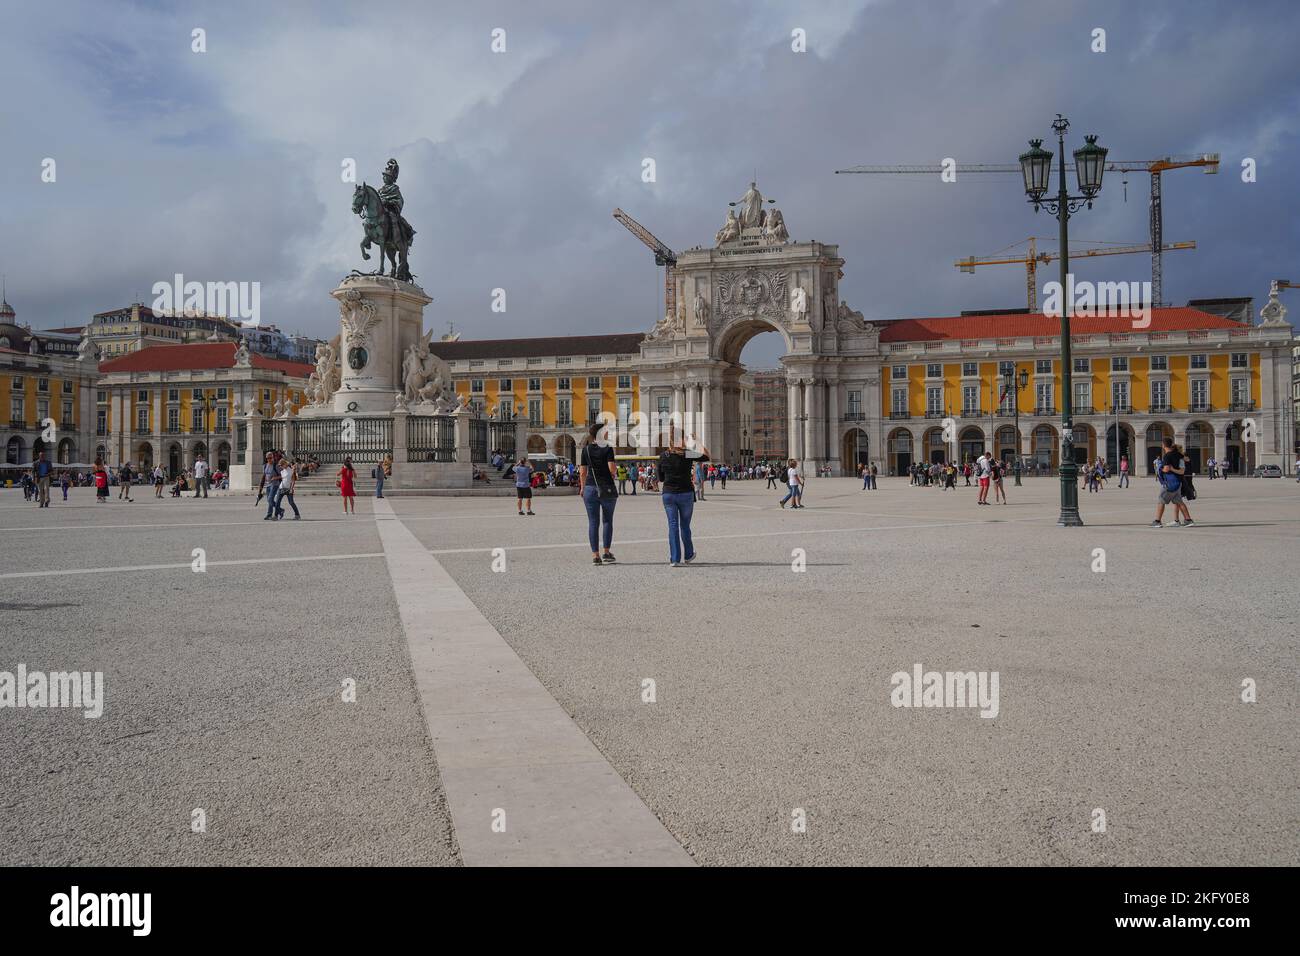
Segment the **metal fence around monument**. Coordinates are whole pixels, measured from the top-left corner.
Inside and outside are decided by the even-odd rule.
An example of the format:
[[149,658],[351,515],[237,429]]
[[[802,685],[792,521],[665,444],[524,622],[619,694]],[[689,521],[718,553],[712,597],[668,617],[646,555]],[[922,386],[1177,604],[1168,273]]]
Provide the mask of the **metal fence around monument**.
[[278,443],[276,440],[276,423],[272,420],[263,420],[260,424],[260,446],[264,452],[278,448]]
[[489,451],[496,450],[500,451],[505,458],[511,461],[517,460],[516,445],[516,427],[514,421],[488,421],[488,433]]
[[455,420],[450,416],[411,415],[407,420],[407,461],[455,462],[456,458]]
[[291,458],[303,458],[312,457],[322,463],[341,463],[346,456],[357,462],[377,462],[392,452],[392,418],[351,416],[343,419],[317,419],[292,421],[287,424],[290,432],[287,451]]
[[469,424],[469,431],[471,454],[471,462],[476,463],[483,463],[488,461],[488,421],[481,419],[470,419]]

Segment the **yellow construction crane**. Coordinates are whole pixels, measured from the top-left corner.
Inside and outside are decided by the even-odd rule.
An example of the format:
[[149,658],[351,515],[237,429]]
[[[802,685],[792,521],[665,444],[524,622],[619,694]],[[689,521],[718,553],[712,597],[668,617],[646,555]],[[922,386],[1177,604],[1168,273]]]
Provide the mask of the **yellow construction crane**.
[[[1202,168],[1206,174],[1217,174],[1220,163],[1220,153],[1204,153],[1191,156],[1168,156],[1153,160],[1137,161],[1106,161],[1104,170],[1124,173],[1140,171],[1150,173],[1150,197],[1149,222],[1151,259],[1152,305],[1163,305],[1162,272],[1162,253],[1165,248],[1163,236],[1161,175],[1163,171],[1181,168]],[[858,173],[924,174],[941,175],[952,172],[959,176],[965,173],[1003,174],[1020,176],[1022,172],[1020,165],[996,164],[958,164],[951,169],[938,165],[862,165],[836,171],[836,173]],[[1066,163],[1067,172],[1073,172],[1073,163]]]
[[665,315],[672,316],[676,315],[675,294],[675,268],[677,261],[676,253],[620,208],[616,208],[612,215],[654,253],[656,265],[665,266],[665,289],[664,293]]
[[[1018,243],[990,256],[982,257],[971,256],[953,263],[961,272],[974,274],[976,266],[1006,264],[1024,264],[1026,271],[1026,284],[1028,308],[1030,312],[1037,311],[1036,267],[1040,263],[1048,263],[1058,258],[1058,252],[1037,252],[1037,242],[1041,237],[1029,237],[1026,241],[1028,249],[1026,254],[1006,255],[1006,251],[1022,244]],[[1104,245],[1093,249],[1071,250],[1071,261],[1089,257],[1150,252],[1151,248],[1149,244],[1135,245]],[[1196,248],[1195,241],[1164,244],[1162,251],[1170,251]]]

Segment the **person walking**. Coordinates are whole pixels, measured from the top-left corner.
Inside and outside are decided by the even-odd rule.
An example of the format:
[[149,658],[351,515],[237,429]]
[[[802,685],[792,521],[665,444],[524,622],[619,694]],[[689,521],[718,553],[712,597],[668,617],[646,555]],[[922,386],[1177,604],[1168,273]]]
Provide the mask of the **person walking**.
[[120,485],[119,500],[124,499],[129,502],[132,501],[131,495],[132,471],[129,462],[123,462],[119,469],[118,477]]
[[770,463],[764,466],[767,483],[766,489],[775,489],[777,486],[777,474],[776,467]]
[[779,503],[783,510],[786,502],[793,500],[792,509],[802,508],[801,500],[803,489],[804,479],[796,459],[791,458],[786,469],[788,491],[786,496],[781,499]]
[[[669,447],[660,455],[658,470],[662,480],[661,498],[667,520],[670,566],[681,567],[694,561],[697,556],[691,536],[691,522],[695,500],[694,486],[696,473],[695,466],[709,460],[707,448],[699,446],[688,450],[684,442],[675,439],[670,430]],[[691,444],[695,445],[693,435]]]
[[1126,455],[1121,457],[1119,467],[1120,477],[1117,487],[1124,488],[1129,486],[1129,462]]
[[351,513],[355,516],[355,481],[356,473],[350,456],[346,456],[337,476],[337,486],[339,487],[343,503],[344,514]]
[[1182,492],[1185,468],[1185,458],[1171,437],[1165,437],[1162,443],[1164,453],[1161,459],[1159,475],[1161,488],[1158,496],[1157,511],[1151,527],[1163,527],[1163,515],[1166,505],[1173,505],[1175,509],[1175,525],[1191,526],[1193,522],[1183,498]]
[[259,493],[258,502],[264,494],[268,501],[267,510],[263,520],[273,520],[276,512],[276,500],[280,478],[279,470],[276,464],[276,452],[268,451],[265,455],[262,480],[259,486]]
[[109,475],[102,461],[96,460],[93,473],[93,480],[96,490],[96,503],[106,503],[109,496]]
[[870,486],[871,476],[869,466],[863,464],[861,471],[861,476],[863,481],[862,490],[868,490]]
[[994,458],[991,461],[991,477],[994,490],[995,502],[1000,499],[1002,504],[1007,504],[1004,486],[1004,481],[1005,467],[1003,463],[1000,459]]
[[192,497],[196,499],[200,497],[207,498],[209,483],[209,467],[203,455],[199,454],[196,458],[194,463],[195,489]]
[[285,514],[283,503],[287,499],[294,513],[294,520],[300,520],[301,515],[294,499],[294,491],[296,486],[297,472],[295,464],[286,458],[282,458],[279,463],[280,485],[277,493],[276,508],[276,520],[283,519]]
[[631,495],[636,497],[638,484],[641,477],[637,463],[635,461],[628,464],[628,476],[631,488]]
[[517,499],[517,509],[520,516],[524,515],[525,501],[527,504],[527,514],[530,516],[534,514],[531,504],[532,496],[532,476],[533,470],[526,457],[522,457],[514,467],[514,474]]
[[706,466],[701,462],[697,461],[694,466],[695,475],[694,490],[694,494],[697,501],[705,501],[704,486],[706,475]]
[[871,490],[878,490],[878,486],[877,482],[878,478],[878,469],[876,464],[873,461],[870,465],[870,472],[869,477]]
[[34,472],[38,496],[38,508],[49,508],[49,491],[53,469],[51,463],[47,460],[44,450],[38,453],[34,466]]
[[391,454],[385,454],[384,458],[379,462],[375,469],[376,490],[375,495],[376,498],[384,498],[383,490],[386,479],[391,476],[392,466],[393,460]]
[[976,461],[974,468],[979,487],[978,504],[983,505],[990,504],[987,499],[991,481],[991,469],[989,463],[989,454],[983,451]]
[[68,492],[71,482],[69,473],[65,468],[60,475],[60,483],[64,501],[68,501]]
[[[593,564],[613,563],[617,560],[611,551],[613,531],[613,519],[618,493],[615,481],[614,448],[596,441],[602,425],[592,424],[580,453],[578,479],[588,519],[588,534]],[[602,532],[603,532],[603,555],[600,548]]]

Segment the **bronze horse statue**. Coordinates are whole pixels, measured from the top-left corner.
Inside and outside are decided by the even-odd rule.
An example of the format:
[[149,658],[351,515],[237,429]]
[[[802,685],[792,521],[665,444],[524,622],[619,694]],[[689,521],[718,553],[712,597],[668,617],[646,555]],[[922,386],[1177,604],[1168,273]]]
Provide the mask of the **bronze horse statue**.
[[413,241],[414,232],[400,216],[384,208],[377,189],[364,182],[355,187],[351,211],[361,216],[365,235],[360,245],[362,258],[368,261],[370,256],[368,251],[373,244],[379,247],[379,269],[372,273],[362,273],[353,269],[354,274],[384,275],[384,259],[386,255],[391,263],[390,277],[408,282],[413,281],[408,264],[408,250]]

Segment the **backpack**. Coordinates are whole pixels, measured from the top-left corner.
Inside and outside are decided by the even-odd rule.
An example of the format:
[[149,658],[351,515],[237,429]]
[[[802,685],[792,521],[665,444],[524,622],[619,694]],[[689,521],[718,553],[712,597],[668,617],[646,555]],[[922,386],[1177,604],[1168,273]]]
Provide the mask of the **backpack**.
[[1161,479],[1166,491],[1174,492],[1182,490],[1183,476],[1171,471],[1172,472],[1161,472]]

